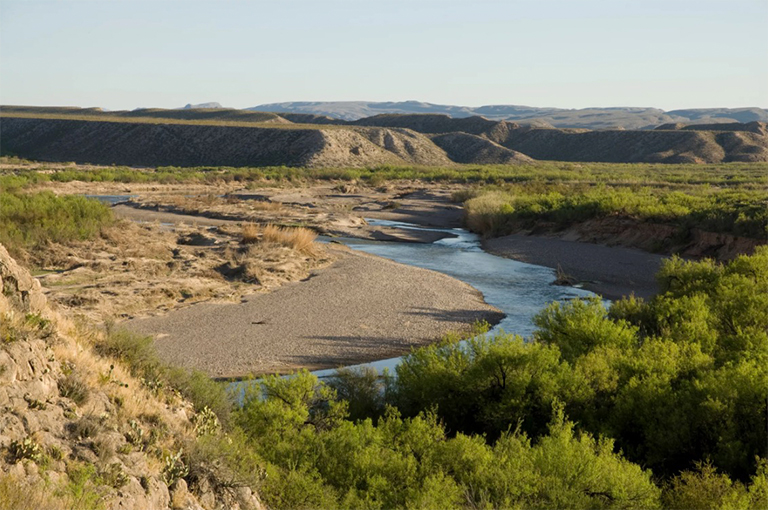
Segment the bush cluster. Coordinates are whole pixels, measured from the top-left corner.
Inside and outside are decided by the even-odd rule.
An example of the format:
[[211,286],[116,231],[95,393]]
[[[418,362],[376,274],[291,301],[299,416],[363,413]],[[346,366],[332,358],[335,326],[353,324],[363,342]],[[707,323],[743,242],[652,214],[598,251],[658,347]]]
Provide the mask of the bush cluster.
[[544,222],[552,224],[561,229],[589,220],[611,216],[620,216],[653,223],[676,225],[686,232],[695,227],[707,231],[761,239],[768,239],[768,195],[764,191],[748,190],[722,190],[714,192],[705,188],[683,191],[647,188],[635,189],[599,186],[595,188],[537,192],[522,188],[505,191],[493,190],[469,199],[465,203],[467,224],[472,230],[487,236],[504,235],[523,228],[530,228]]
[[235,412],[234,426],[263,460],[266,472],[260,492],[268,503],[279,508],[317,507],[390,508],[398,507],[641,508],[764,507],[768,502],[768,466],[766,462],[768,374],[768,247],[724,265],[671,259],[659,274],[662,293],[647,302],[629,297],[606,309],[600,300],[581,300],[548,306],[536,319],[538,330],[530,340],[507,334],[483,336],[464,342],[453,339],[412,352],[397,369],[396,378],[344,372],[328,385],[305,371],[288,378],[268,377],[250,386],[242,407]]
[[57,196],[50,192],[43,192],[32,194],[0,192],[0,243],[12,250],[31,249],[48,242],[65,242],[88,239],[98,234],[102,229],[113,221],[111,209],[98,201],[75,195]]

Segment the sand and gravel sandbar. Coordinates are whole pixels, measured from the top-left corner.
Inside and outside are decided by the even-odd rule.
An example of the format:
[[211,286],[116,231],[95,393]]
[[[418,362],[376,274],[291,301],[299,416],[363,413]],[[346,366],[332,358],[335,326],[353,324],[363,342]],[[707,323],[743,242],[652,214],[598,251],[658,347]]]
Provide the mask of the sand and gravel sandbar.
[[483,301],[482,295],[469,285],[441,273],[396,263],[390,260],[338,247],[339,259],[330,266],[318,271],[305,281],[287,284],[270,293],[249,295],[239,304],[199,304],[161,316],[128,321],[125,325],[130,330],[155,336],[157,349],[164,360],[174,365],[201,370],[216,378],[234,378],[257,374],[285,372],[301,367],[313,369],[328,368],[377,360],[404,354],[414,347],[432,343],[448,332],[464,330],[475,320],[500,321],[504,314]]

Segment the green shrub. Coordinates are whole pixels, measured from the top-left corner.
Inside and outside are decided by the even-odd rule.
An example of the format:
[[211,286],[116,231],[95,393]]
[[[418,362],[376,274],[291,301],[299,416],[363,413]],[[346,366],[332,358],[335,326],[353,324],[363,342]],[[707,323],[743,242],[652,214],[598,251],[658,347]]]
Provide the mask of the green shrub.
[[30,437],[28,437],[20,441],[18,440],[12,440],[8,448],[8,461],[11,463],[16,463],[22,460],[27,459],[37,463],[40,462],[43,457],[43,451],[39,444],[35,440]]
[[153,339],[148,336],[136,334],[123,329],[117,330],[108,328],[104,338],[95,345],[95,350],[101,355],[116,359],[124,364],[134,376],[152,380],[159,376],[161,369],[161,363],[154,347]]
[[0,242],[13,250],[31,249],[47,242],[67,242],[92,238],[113,221],[112,212],[108,207],[96,200],[74,195],[57,196],[50,192],[41,192],[33,194],[21,194],[2,192],[0,196]]
[[685,192],[669,188],[633,188],[600,186],[581,189],[576,184],[569,187],[550,186],[542,191],[537,191],[529,186],[512,186],[506,191],[491,189],[465,201],[466,223],[471,230],[489,236],[499,236],[540,224],[551,225],[561,229],[592,219],[617,216],[656,223],[677,225],[684,238],[689,237],[692,228],[760,239],[768,238],[768,209],[765,204],[768,197],[764,190],[729,190],[714,192],[707,187],[693,187]]
[[86,510],[96,510],[102,508],[106,492],[102,486],[102,482],[98,476],[94,466],[78,462],[70,462],[67,467],[68,482],[63,487],[56,491],[56,494],[64,499],[67,503],[67,508],[74,508]]
[[[506,334],[480,336],[463,343],[457,337],[413,351],[399,365],[396,378],[382,380],[373,372],[344,371],[326,383],[305,371],[286,377],[270,376],[249,385],[241,408],[234,410],[228,434],[202,434],[183,461],[192,477],[205,476],[214,458],[226,458],[226,483],[246,483],[257,487],[266,504],[276,507],[400,508],[417,506],[487,508],[640,508],[763,507],[768,496],[764,447],[768,441],[765,390],[768,386],[765,296],[768,290],[767,247],[723,265],[670,260],[660,275],[669,282],[663,294],[646,301],[634,299],[621,300],[607,310],[598,299],[552,305],[538,316],[538,332],[529,340]],[[257,477],[247,466],[259,466]]]
[[326,382],[337,393],[337,398],[348,403],[348,419],[355,421],[370,418],[375,420],[384,414],[385,408],[384,404],[386,388],[388,384],[388,375],[381,376],[374,368],[364,367],[359,369],[345,368],[338,369]]
[[196,411],[200,413],[207,409],[217,416],[222,425],[227,426],[230,421],[230,414],[233,403],[232,396],[227,392],[226,383],[222,383],[211,380],[207,375],[200,371],[177,368],[164,368],[162,376],[170,386],[179,391],[182,395],[193,403]]

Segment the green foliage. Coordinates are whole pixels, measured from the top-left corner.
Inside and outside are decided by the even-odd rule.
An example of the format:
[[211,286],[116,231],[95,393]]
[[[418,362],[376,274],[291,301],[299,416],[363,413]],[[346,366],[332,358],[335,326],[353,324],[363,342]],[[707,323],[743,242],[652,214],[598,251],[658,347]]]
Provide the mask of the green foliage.
[[[206,476],[213,464],[225,466],[217,484],[255,486],[267,505],[282,508],[562,508],[743,508],[765,506],[768,484],[764,447],[768,443],[766,397],[768,385],[766,296],[768,248],[760,248],[753,256],[739,258],[726,265],[672,259],[659,273],[665,292],[647,301],[631,298],[619,301],[607,310],[600,300],[579,300],[550,306],[537,317],[538,332],[528,340],[509,334],[481,335],[464,342],[456,336],[406,355],[393,378],[381,378],[372,371],[346,371],[324,383],[305,370],[288,377],[273,376],[248,383],[241,408],[233,410],[226,432],[218,431],[209,408],[199,407],[199,426],[206,431],[182,452],[166,457],[166,482]],[[116,350],[136,366],[153,366],[152,357]],[[142,343],[121,341],[120,345],[133,345],[142,353]]]
[[[265,463],[263,459],[249,443],[245,435],[241,429],[236,428],[224,434],[218,433],[199,436],[196,441],[188,445],[186,457],[189,468],[188,480],[192,480],[205,478],[210,481],[213,479],[223,487],[236,487],[243,486],[258,487],[263,481],[266,475],[263,467]],[[215,467],[215,477],[209,476]]]
[[222,425],[228,425],[230,420],[230,412],[233,404],[231,396],[227,391],[225,384],[211,380],[207,375],[199,371],[165,367],[162,371],[160,377],[194,404],[197,413],[205,413],[206,408],[208,413],[212,413]]
[[525,432],[535,435],[547,426],[562,370],[559,350],[555,347],[539,344],[527,344],[520,336],[501,334],[491,337],[482,336],[462,343],[452,338],[440,344],[420,349],[405,357],[397,369],[397,377],[392,392],[392,400],[406,416],[413,416],[422,410],[436,406],[441,417],[449,430],[467,433],[485,433],[492,439],[511,427],[521,426]]
[[68,482],[61,488],[56,491],[56,494],[67,502],[67,508],[74,508],[86,510],[95,510],[103,508],[105,493],[102,481],[98,475],[93,465],[76,462],[69,462],[67,468]]
[[714,190],[704,186],[694,186],[684,192],[671,187],[652,188],[648,187],[638,189],[630,187],[604,186],[581,188],[577,186],[551,186],[539,192],[529,186],[509,186],[505,191],[492,190],[469,199],[465,203],[467,223],[472,230],[490,236],[502,235],[524,228],[530,228],[540,223],[551,224],[563,228],[592,219],[617,216],[655,223],[677,225],[687,236],[692,228],[762,239],[768,238],[768,209],[766,205],[768,196],[764,190]]
[[768,505],[768,478],[766,477],[768,465],[764,459],[759,465],[757,473],[752,477],[751,483],[748,487],[738,482],[734,482],[727,476],[718,472],[710,463],[702,463],[697,465],[695,471],[686,471],[673,478],[665,488],[663,496],[664,505],[668,508],[684,509],[717,508],[725,509],[764,508]]
[[33,248],[47,242],[66,242],[91,238],[99,233],[101,229],[112,222],[112,214],[109,208],[98,201],[79,196],[57,196],[50,192],[43,192],[32,194],[23,194],[0,192],[0,242],[10,248],[16,250]]
[[613,438],[629,459],[653,469],[658,476],[668,477],[708,459],[728,476],[744,481],[755,472],[754,457],[763,455],[768,439],[766,419],[766,389],[768,385],[768,248],[759,248],[753,256],[743,256],[722,267],[709,261],[685,262],[675,258],[666,264],[660,274],[666,292],[647,302],[631,298],[617,302],[608,312],[599,300],[552,304],[534,320],[539,328],[531,343],[504,334],[463,343],[451,342],[423,348],[404,358],[390,392],[394,402],[407,417],[434,406],[449,430],[470,434],[484,433],[489,440],[517,426],[535,440],[544,432],[545,413],[555,401],[563,401],[568,416],[590,433]]
[[466,506],[473,508],[499,507],[546,508],[566,506],[576,508],[653,508],[658,506],[659,490],[651,481],[650,473],[614,454],[612,441],[576,434],[560,410],[550,422],[549,432],[533,445],[522,432],[505,433],[491,446],[480,436],[457,435],[450,439],[437,415],[429,412],[405,419],[391,406],[375,425],[370,419],[354,422],[344,419],[326,420],[321,428],[306,418],[333,409],[334,398],[325,385],[306,373],[285,379],[271,378],[265,381],[260,398],[250,398],[237,416],[248,437],[269,463],[260,493],[267,503],[277,507],[394,508],[412,507],[451,508]]
[[355,421],[370,418],[375,420],[382,416],[385,410],[384,397],[387,387],[392,381],[386,373],[382,376],[374,369],[370,367],[363,367],[358,369],[346,368],[339,368],[333,376],[328,378],[326,382],[336,393],[339,399],[348,402],[348,419]]
[[103,339],[95,345],[95,350],[101,355],[115,359],[125,364],[130,371],[132,375],[150,380],[159,377],[161,370],[161,363],[157,354],[151,337],[136,334],[122,329],[116,330],[109,327]]
[[20,441],[18,440],[12,440],[8,448],[8,459],[9,463],[16,463],[22,460],[27,459],[37,463],[41,461],[43,457],[43,451],[38,443],[30,437],[27,437]]
[[593,298],[589,300],[574,300],[565,304],[554,302],[540,313],[533,321],[539,329],[536,334],[536,339],[540,342],[558,347],[564,360],[572,363],[577,358],[599,347],[614,347],[620,349],[630,349],[638,344],[637,328],[624,321],[608,319],[607,312],[599,298]]

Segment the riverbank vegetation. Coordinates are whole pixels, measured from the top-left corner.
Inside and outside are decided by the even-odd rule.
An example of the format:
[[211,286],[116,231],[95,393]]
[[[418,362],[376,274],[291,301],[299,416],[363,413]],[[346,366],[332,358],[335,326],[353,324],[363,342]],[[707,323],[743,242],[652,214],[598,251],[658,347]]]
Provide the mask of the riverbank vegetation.
[[0,191],[0,243],[6,246],[17,257],[26,250],[38,249],[41,245],[50,242],[59,243],[92,238],[114,221],[110,208],[98,201],[79,196],[57,196],[47,191],[33,194],[5,192]]
[[513,183],[536,183],[539,188],[557,184],[587,186],[602,184],[609,186],[641,186],[683,189],[706,185],[732,189],[764,189],[768,182],[768,163],[686,164],[645,164],[545,162],[523,165],[458,165],[450,167],[382,166],[367,168],[242,167],[178,167],[134,168],[122,166],[87,166],[70,163],[55,163],[33,162],[11,157],[0,157],[0,189],[12,189],[50,182],[66,182],[77,181],[92,182],[194,184],[237,182],[257,186],[273,183],[300,183],[314,181],[359,181],[365,184],[379,185],[388,181],[401,180],[486,185],[501,185]]
[[[248,486],[257,489],[268,506],[278,508],[660,508],[762,508],[768,506],[768,247],[758,247],[754,254],[728,262],[669,260],[658,275],[661,293],[648,301],[626,297],[607,308],[597,299],[553,304],[536,317],[537,332],[528,340],[507,333],[480,336],[462,345],[457,337],[411,352],[392,375],[347,370],[323,382],[307,372],[249,382],[242,392],[230,393],[204,375],[163,366],[154,352],[151,340],[111,330],[94,336],[80,347],[99,356],[98,379],[123,407],[136,388],[170,402],[179,394],[193,402],[192,432],[155,454],[169,486],[184,478],[191,488],[215,468],[223,491]],[[36,191],[44,183],[83,180],[110,182],[240,182],[252,186],[279,183],[291,185],[309,180],[356,181],[377,186],[394,179],[474,183],[455,198],[466,202],[473,228],[494,235],[537,222],[549,222],[558,228],[600,217],[623,215],[641,220],[765,238],[767,173],[765,165],[596,165],[550,164],[516,167],[477,167],[434,169],[397,168],[321,170],[297,169],[210,169],[44,168],[20,164],[0,176],[0,242],[19,250],[30,250],[50,240],[64,242],[94,237],[112,220],[109,209],[95,201]],[[232,232],[230,241],[249,250],[265,239],[310,247],[310,232],[286,239],[284,230],[250,227]],[[183,244],[158,248],[156,289],[167,288]],[[126,422],[123,441],[155,452]],[[14,482],[0,476],[0,497],[19,496]],[[73,399],[82,392],[76,381],[63,380],[59,389]],[[184,243],[206,242],[214,233],[190,232]],[[39,457],[17,451],[32,463]],[[186,261],[202,259],[190,250]],[[219,271],[239,269],[230,264]]]
[[[393,377],[346,370],[325,383],[303,370],[290,378],[270,377],[252,383],[236,395],[243,405],[230,410],[214,403],[225,398],[201,380],[191,390],[183,378],[182,392],[202,407],[217,408],[225,425],[220,433],[204,440],[205,455],[225,455],[236,477],[253,478],[254,469],[236,461],[247,457],[260,466],[259,492],[268,505],[280,508],[395,508],[399,507],[466,508],[761,508],[768,503],[766,393],[768,386],[768,249],[760,248],[754,255],[740,257],[726,265],[671,259],[658,274],[663,292],[648,302],[628,297],[606,308],[598,299],[551,305],[537,317],[534,337],[526,340],[511,334],[481,336],[462,345],[456,337],[406,356]],[[117,351],[104,351],[131,365],[134,375],[158,374],[156,362],[147,363],[146,344],[133,340]],[[143,354],[130,354],[132,341]]]
[[704,185],[684,191],[644,187],[638,189],[601,186],[585,188],[569,188],[561,186],[538,192],[524,186],[514,185],[495,190],[479,191],[465,202],[467,226],[475,232],[494,237],[547,224],[552,228],[562,230],[579,223],[614,216],[633,219],[637,221],[674,226],[682,230],[681,237],[694,228],[706,231],[760,239],[768,239],[768,190],[716,189]]
[[424,167],[327,168],[319,169],[284,167],[235,168],[227,167],[201,167],[189,168],[167,167],[140,169],[126,167],[80,166],[72,164],[36,163],[5,157],[0,160],[0,189],[6,192],[33,189],[70,181],[134,184],[148,183],[221,185],[234,183],[253,189],[266,186],[295,186],[320,181],[354,182],[375,187],[402,180],[467,185],[453,195],[456,202],[464,202],[468,227],[486,236],[497,236],[538,227],[555,232],[590,220],[610,217],[676,227],[679,240],[690,239],[692,229],[759,239],[768,239],[768,163],[733,163],[713,165],[679,165],[539,162],[527,165],[468,165],[442,168]]

